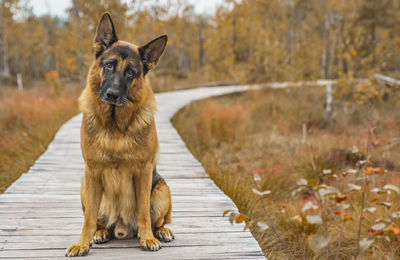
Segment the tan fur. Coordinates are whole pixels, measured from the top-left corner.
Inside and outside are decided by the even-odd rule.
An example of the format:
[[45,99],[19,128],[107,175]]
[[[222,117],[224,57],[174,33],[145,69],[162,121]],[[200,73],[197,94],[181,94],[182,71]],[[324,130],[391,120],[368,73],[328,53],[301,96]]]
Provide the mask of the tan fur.
[[[95,60],[90,68],[86,87],[79,98],[80,107],[83,113],[83,119],[81,129],[81,144],[82,152],[85,162],[85,174],[81,184],[81,201],[85,219],[80,240],[67,249],[67,256],[85,255],[89,250],[89,244],[94,238],[94,242],[103,243],[108,241],[113,234],[117,238],[124,238],[130,235],[138,235],[141,240],[141,248],[152,251],[160,249],[160,242],[155,238],[154,233],[161,241],[171,241],[173,237],[173,232],[163,226],[171,222],[171,198],[170,191],[164,180],[159,181],[151,193],[152,172],[156,165],[159,146],[155,127],[154,114],[156,106],[153,92],[147,80],[141,77],[134,79],[128,91],[128,99],[123,106],[115,106],[115,120],[110,119],[112,106],[100,100],[99,94],[102,72],[99,61]],[[138,54],[138,47],[129,43],[118,41],[112,46],[121,45],[128,46]]]

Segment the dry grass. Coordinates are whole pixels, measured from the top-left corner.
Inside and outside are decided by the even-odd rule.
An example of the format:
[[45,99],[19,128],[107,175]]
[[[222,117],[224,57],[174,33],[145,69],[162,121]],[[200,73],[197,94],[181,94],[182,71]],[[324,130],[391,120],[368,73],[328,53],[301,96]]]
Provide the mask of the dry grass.
[[[381,187],[386,183],[398,184],[400,164],[398,160],[400,152],[394,138],[400,137],[400,112],[399,93],[393,92],[385,102],[376,103],[370,108],[366,105],[343,102],[336,103],[334,119],[329,121],[324,118],[324,93],[321,87],[280,90],[266,89],[239,94],[234,94],[195,102],[182,109],[173,119],[173,123],[194,155],[200,160],[210,176],[222,190],[234,201],[241,213],[246,215],[252,232],[260,244],[267,259],[308,259],[312,258],[349,259],[356,254],[358,241],[357,236],[361,197],[360,192],[350,192],[346,201],[351,206],[345,215],[336,215],[328,205],[330,200],[324,201],[318,205],[318,209],[309,211],[308,214],[320,214],[324,221],[324,225],[313,225],[305,222],[305,214],[300,211],[308,200],[317,204],[318,198],[313,186],[305,186],[293,196],[292,192],[300,187],[296,183],[300,178],[311,179],[318,179],[320,184],[332,185],[341,189],[348,183],[362,185],[361,172],[344,178],[340,173],[356,166],[357,162],[365,155],[352,153],[353,146],[365,151],[370,121],[376,126],[370,139],[371,147],[371,161],[376,165],[389,170],[382,176],[370,176],[367,190],[375,186]],[[371,192],[367,192],[366,197],[368,207],[377,202],[368,202],[373,196],[379,196],[378,202],[389,201],[393,203],[391,209],[379,208],[374,214],[365,213],[365,220],[362,228],[361,237],[375,238],[373,248],[363,253],[363,257],[370,259],[399,258],[398,238],[389,230],[377,235],[369,230],[377,218],[389,215],[400,207],[400,201],[397,195],[375,195]],[[318,252],[311,250],[306,240],[315,234],[321,234],[330,238],[329,246]],[[259,196],[252,192],[252,188],[273,191],[261,200]],[[321,177],[322,169],[331,169],[337,178]],[[307,127],[306,146],[302,141],[302,128],[303,122]],[[257,226],[258,220],[271,226],[265,231],[261,231]],[[260,175],[262,180],[257,183],[254,179],[254,174]],[[400,226],[400,222],[394,218],[392,226]],[[302,222],[292,219],[297,215],[302,218]],[[342,224],[346,216],[353,219]],[[343,235],[339,234],[343,225]]]
[[14,88],[2,86],[0,93],[0,193],[4,192],[8,186],[12,184],[22,173],[26,172],[38,157],[44,152],[54,136],[59,127],[67,120],[77,113],[78,111],[76,98],[80,90],[76,84],[65,84],[65,89],[64,94],[58,95],[52,95],[47,87],[45,87],[43,82],[39,87],[36,82],[32,88],[27,89],[21,94]]

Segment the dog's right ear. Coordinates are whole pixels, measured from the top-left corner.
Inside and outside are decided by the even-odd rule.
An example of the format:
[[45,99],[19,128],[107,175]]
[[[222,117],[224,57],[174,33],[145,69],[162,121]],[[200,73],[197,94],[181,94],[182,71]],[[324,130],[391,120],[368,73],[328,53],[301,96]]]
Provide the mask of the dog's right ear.
[[118,40],[114,27],[110,14],[106,12],[102,16],[98,25],[95,38],[94,41],[94,47],[96,59],[108,48],[115,42],[118,41]]

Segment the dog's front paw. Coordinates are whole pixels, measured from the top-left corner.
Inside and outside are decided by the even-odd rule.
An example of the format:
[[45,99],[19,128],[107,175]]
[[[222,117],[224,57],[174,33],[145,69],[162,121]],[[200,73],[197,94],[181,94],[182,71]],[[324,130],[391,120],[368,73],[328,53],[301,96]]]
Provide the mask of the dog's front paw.
[[88,254],[90,248],[90,244],[89,243],[85,244],[77,243],[78,244],[74,244],[69,247],[66,252],[66,256],[69,257],[79,256],[83,256]]
[[107,229],[99,229],[101,230],[97,230],[95,234],[93,239],[94,243],[99,244],[108,242],[111,238],[111,236]]
[[161,249],[161,245],[160,241],[155,238],[150,238],[152,239],[141,239],[140,244],[141,248],[146,251],[157,251]]
[[165,242],[172,242],[170,241],[174,240],[174,236],[173,232],[170,229],[163,227],[156,229],[155,233],[155,237],[159,239],[160,241]]

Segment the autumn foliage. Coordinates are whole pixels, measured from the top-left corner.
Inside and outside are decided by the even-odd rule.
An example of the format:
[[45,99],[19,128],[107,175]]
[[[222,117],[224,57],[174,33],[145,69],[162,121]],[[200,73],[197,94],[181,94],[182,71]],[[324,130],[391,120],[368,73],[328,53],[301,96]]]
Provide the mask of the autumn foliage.
[[58,95],[61,93],[62,89],[61,84],[59,81],[58,74],[56,71],[52,70],[45,74],[45,80],[48,87],[50,87],[52,95],[53,94]]
[[46,150],[47,146],[62,123],[78,112],[77,106],[76,95],[66,95],[56,96],[52,95],[50,91],[42,87],[36,89],[28,90],[22,93],[17,92],[17,90],[9,88],[0,91],[0,162],[0,192],[2,192],[24,172],[28,169],[38,156]]
[[[222,190],[229,195],[238,207],[239,212],[228,209],[221,210],[221,214],[234,224],[240,223],[244,229],[249,228],[260,244],[267,258],[278,259],[351,259],[357,256],[362,259],[381,259],[385,256],[397,259],[400,253],[398,244],[400,229],[398,172],[400,168],[397,136],[400,126],[395,119],[398,114],[398,92],[393,90],[386,101],[376,101],[372,106],[361,103],[344,103],[344,107],[336,112],[334,119],[327,122],[323,111],[324,93],[321,87],[278,89],[267,89],[226,96],[195,102],[184,108],[173,118],[173,122],[189,148],[202,163],[211,177]],[[212,132],[212,125],[230,130]],[[230,112],[238,118],[232,120]],[[234,127],[230,129],[230,122],[234,122]],[[229,133],[229,138],[220,133]],[[302,131],[304,124],[307,132]]]
[[243,83],[307,80],[323,78],[340,79],[344,82],[345,94],[361,94],[360,100],[371,98],[369,92],[375,93],[374,82],[364,80],[376,72],[392,76],[399,72],[400,38],[398,34],[400,27],[400,4],[394,0],[377,1],[373,0],[306,0],[294,1],[284,0],[254,1],[244,0],[240,1],[224,0],[213,10],[200,14],[189,1],[173,0],[168,1],[74,0],[64,17],[36,16],[29,10],[33,2],[17,0],[6,0],[0,6],[1,14],[0,39],[0,46],[5,46],[0,53],[0,73],[14,78],[17,73],[22,73],[24,79],[41,79],[51,70],[57,71],[59,77],[85,81],[86,71],[93,57],[92,44],[95,28],[101,14],[106,11],[110,12],[121,39],[141,45],[162,34],[168,34],[169,40],[167,49],[155,73],[150,74],[156,90],[172,89],[171,84],[196,84],[209,81],[234,80]]

